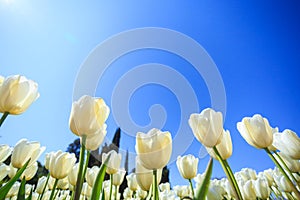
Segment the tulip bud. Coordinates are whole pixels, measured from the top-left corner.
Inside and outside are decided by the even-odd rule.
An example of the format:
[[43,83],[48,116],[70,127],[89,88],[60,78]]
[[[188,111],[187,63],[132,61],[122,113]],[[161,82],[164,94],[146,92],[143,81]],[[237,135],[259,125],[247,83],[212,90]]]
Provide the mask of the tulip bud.
[[0,145],[0,164],[2,163],[11,155],[13,148],[12,148],[7,145]]
[[[232,142],[230,134],[231,133],[227,130],[223,130],[223,133],[221,137],[221,141],[216,147],[222,159],[225,160],[229,158],[232,154]],[[212,148],[205,147],[210,155],[211,156],[215,159],[217,159],[217,157],[214,152]]]
[[0,87],[0,112],[5,113],[3,112],[7,112],[10,114],[17,115],[22,113],[27,110],[30,105],[39,97],[38,89],[38,85],[34,81],[30,80],[23,76],[17,75],[6,77]]
[[118,186],[120,186],[122,183],[124,179],[124,177],[126,173],[125,169],[119,169],[117,173],[113,174],[113,185]]
[[274,140],[273,145],[279,150],[286,155],[296,160],[299,160],[300,158],[300,139],[295,132],[292,131],[288,129],[287,129],[280,133],[275,133],[274,136]]
[[23,165],[30,159],[28,166],[36,162],[39,157],[45,149],[45,147],[40,147],[40,143],[38,142],[30,142],[26,139],[21,139],[14,147],[11,159],[11,164],[16,168],[22,168]]
[[191,114],[189,121],[189,124],[192,130],[194,135],[200,143],[201,142],[204,146],[212,148],[217,145],[221,142],[221,136],[223,132],[223,117],[221,112],[217,112],[210,108],[206,108],[199,114],[193,113],[195,114]]
[[87,171],[85,178],[86,176],[86,180],[90,187],[93,187],[97,176],[99,171],[99,167],[97,166],[93,166],[92,168],[88,168]]
[[189,154],[190,155],[182,156],[184,157],[178,156],[176,164],[177,164],[177,167],[181,175],[184,179],[190,179],[194,178],[197,174],[198,164],[198,158],[195,158],[193,155]]
[[273,139],[273,134],[272,129],[267,119],[258,114],[257,114],[252,117],[253,118],[247,117],[243,118],[242,121],[237,123],[237,128],[242,136],[247,142],[249,144],[252,146],[260,149],[270,147],[268,146],[272,145]]
[[146,168],[150,170],[160,169],[167,165],[170,159],[172,151],[172,138],[170,132],[163,132],[157,129],[153,128],[147,134],[140,132],[137,133],[136,141],[136,145],[135,148],[140,160],[142,165]]
[[99,98],[95,98],[90,96],[84,95],[77,101],[73,102],[69,122],[70,128],[73,133],[78,136],[83,136],[83,135],[87,136],[92,135],[96,133],[101,129],[109,115],[109,108],[105,103],[103,99]]
[[107,166],[106,173],[111,174],[117,173],[120,167],[122,155],[121,154],[116,152],[115,150],[111,150],[111,151],[106,154],[107,153],[103,153],[102,156],[102,161],[104,162],[108,157],[110,154],[110,157],[108,161]]
[[72,154],[65,152],[59,151],[51,155],[49,163],[49,168],[50,174],[53,178],[58,179],[62,179],[66,177],[69,173],[74,165],[76,161],[75,153],[74,155],[72,152]]
[[[141,162],[137,156],[136,159],[136,178],[137,182],[141,189],[145,191],[149,191],[153,181],[153,174],[152,170],[146,169],[141,163]],[[158,169],[157,172],[157,180],[158,184],[161,180],[162,174],[162,169]]]
[[126,176],[128,188],[133,191],[136,191],[138,188],[137,180],[136,179],[136,174],[134,173],[132,173]]

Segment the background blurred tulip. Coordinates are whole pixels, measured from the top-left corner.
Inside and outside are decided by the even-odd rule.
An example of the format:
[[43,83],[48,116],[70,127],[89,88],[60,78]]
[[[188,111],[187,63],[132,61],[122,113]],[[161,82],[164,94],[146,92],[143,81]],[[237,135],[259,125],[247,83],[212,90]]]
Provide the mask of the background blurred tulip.
[[101,129],[105,122],[108,117],[110,111],[109,107],[105,104],[104,100],[100,98],[95,98],[90,96],[84,95],[77,101],[73,102],[70,116],[69,121],[70,128],[73,133],[78,136],[82,136],[85,135],[87,136],[92,135],[96,133]]
[[249,180],[247,181],[246,181],[244,185],[242,187],[242,192],[244,200],[252,200],[256,199],[256,195],[253,183],[253,180]]
[[122,183],[124,179],[126,173],[125,169],[119,169],[117,173],[113,174],[113,185],[116,186],[120,186]]
[[[38,194],[42,194],[44,188],[47,182],[47,177],[45,176],[41,176],[43,177],[40,177],[37,183],[36,189],[35,190]],[[45,189],[46,192],[48,189],[48,184]]]
[[10,170],[10,167],[5,164],[0,163],[0,182],[7,176]]
[[[135,170],[136,178],[137,182],[141,189],[145,191],[149,191],[151,186],[153,182],[153,175],[152,170],[146,169],[141,163],[141,162],[137,156],[136,158],[136,172]],[[161,180],[162,174],[162,169],[158,169],[157,172],[157,180],[158,184]]]
[[189,124],[192,130],[194,135],[200,143],[201,142],[204,146],[212,148],[221,142],[221,135],[223,131],[223,117],[221,112],[217,112],[210,108],[206,108],[199,114],[195,114],[197,113],[191,114],[191,115],[189,119]]
[[137,180],[136,179],[136,174],[134,173],[132,173],[126,176],[128,188],[133,191],[136,191],[138,188]]
[[140,132],[137,133],[136,141],[136,145],[135,148],[140,160],[141,164],[146,168],[152,170],[156,169],[160,169],[167,165],[170,159],[172,151],[172,138],[170,132],[166,131],[167,132],[163,132],[157,129],[153,128],[147,134]]
[[0,164],[3,162],[11,155],[13,148],[9,147],[11,146],[5,145],[0,145]]
[[86,182],[90,185],[88,186],[93,187],[97,176],[99,171],[99,167],[97,166],[93,166],[92,168],[88,168],[87,171],[86,176],[85,174],[86,180]]
[[51,155],[49,163],[49,168],[50,174],[53,178],[58,179],[62,179],[66,177],[69,173],[74,165],[76,161],[75,153],[74,155],[72,152],[72,154],[65,152],[63,152],[59,150],[60,151],[58,151]]
[[[286,155],[282,152],[278,152],[276,156],[276,154],[274,155],[277,160],[279,160],[280,164],[281,162],[282,164],[286,169],[287,166],[287,170],[289,170],[294,173],[300,172],[300,164],[299,160],[295,160],[290,157]],[[284,163],[283,165],[282,161],[278,158],[278,155],[280,156]],[[286,164],[286,168],[285,166]]]
[[177,167],[181,175],[184,179],[192,179],[197,175],[198,163],[199,159],[194,157],[194,156],[190,154],[182,157],[180,156],[179,155],[176,162],[177,166]]
[[18,75],[13,75],[15,76],[10,76],[5,78],[0,87],[0,112],[4,113],[7,112],[14,115],[20,114],[27,110],[30,105],[39,97],[38,88],[38,84],[31,80],[28,80],[26,77]]
[[75,186],[77,181],[77,177],[79,168],[79,163],[76,163],[72,168],[69,173],[68,176],[69,183],[73,186]]
[[12,166],[16,168],[20,168],[30,159],[28,166],[36,162],[39,157],[45,149],[45,147],[40,147],[40,143],[38,142],[30,142],[26,139],[20,139],[22,140],[18,141],[13,150],[13,152],[11,158],[11,162]]
[[37,172],[38,168],[38,165],[36,161],[35,163],[27,167],[20,177],[20,179],[26,178],[25,179],[26,181],[30,180],[34,177]]
[[300,158],[300,139],[295,132],[292,131],[288,129],[287,129],[280,133],[275,133],[274,136],[274,140],[273,145],[279,150],[286,155],[294,159],[299,160]]
[[268,182],[265,178],[259,178],[255,180],[254,179],[253,183],[255,191],[256,196],[261,199],[268,199],[270,195],[271,192],[269,187]]
[[[232,154],[232,142],[230,132],[227,130],[223,130],[223,133],[221,137],[221,141],[216,147],[218,151],[221,156],[222,159],[225,160],[229,158]],[[217,159],[217,157],[215,153],[212,148],[205,147],[210,155],[211,156],[215,159]]]
[[103,153],[102,156],[102,161],[105,161],[108,157],[110,154],[110,159],[109,159],[107,164],[106,173],[111,174],[117,173],[120,167],[122,156],[121,154],[116,152],[115,150],[111,150],[111,151],[107,153]]
[[272,145],[273,139],[273,134],[272,129],[267,119],[258,114],[256,114],[252,117],[246,117],[242,119],[242,122],[238,122],[237,124],[237,128],[242,136],[247,142],[249,144],[255,147],[260,149],[270,147],[268,146]]

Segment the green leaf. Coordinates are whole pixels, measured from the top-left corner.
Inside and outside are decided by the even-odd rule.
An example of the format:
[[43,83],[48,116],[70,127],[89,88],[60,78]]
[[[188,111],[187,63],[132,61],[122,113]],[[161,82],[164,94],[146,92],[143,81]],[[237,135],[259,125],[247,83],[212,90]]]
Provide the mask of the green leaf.
[[97,200],[101,197],[100,196],[102,189],[102,184],[104,179],[108,161],[110,158],[110,153],[107,158],[103,164],[101,166],[95,181],[95,183],[92,190],[92,194],[91,199],[96,200]]
[[25,200],[25,189],[26,181],[24,177],[21,182],[21,185],[20,185],[17,197],[17,200]]
[[7,194],[16,181],[17,181],[22,174],[26,168],[28,164],[30,161],[30,159],[29,159],[22,168],[18,170],[15,176],[7,182],[4,186],[0,188],[0,200],[5,200],[5,198]]
[[208,191],[211,177],[212,174],[213,160],[211,157],[207,166],[204,179],[201,186],[200,187],[195,198],[193,199],[196,200],[205,199],[206,196]]

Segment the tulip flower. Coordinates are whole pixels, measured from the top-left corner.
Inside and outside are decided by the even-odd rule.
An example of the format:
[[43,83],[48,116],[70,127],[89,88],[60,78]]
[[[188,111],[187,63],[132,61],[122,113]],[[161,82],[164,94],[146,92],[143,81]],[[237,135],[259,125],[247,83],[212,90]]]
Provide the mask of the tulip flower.
[[138,188],[137,180],[136,178],[136,174],[134,173],[132,173],[126,176],[128,188],[133,191],[136,191]]
[[276,128],[272,128],[273,138],[273,143],[267,148],[272,152],[273,150],[273,152],[277,150],[277,149],[273,144],[275,140],[275,135],[274,134],[279,132],[279,130],[277,126]]
[[[232,154],[232,142],[230,134],[231,133],[227,130],[223,130],[223,133],[221,137],[221,141],[217,146],[216,144],[216,148],[220,154],[221,158],[224,160],[228,159]],[[206,147],[207,150],[211,157],[214,157],[212,158],[217,159],[217,157],[213,150],[213,148],[210,148]]]
[[0,145],[0,164],[2,163],[11,155],[13,148],[12,148],[7,145]]
[[[86,137],[85,146],[86,150],[94,151],[95,150],[99,148],[99,147],[102,143],[105,137],[107,132],[106,129],[107,125],[106,124],[102,124],[104,125],[94,134],[89,135]],[[82,141],[81,142],[82,144]]]
[[93,187],[98,173],[99,171],[99,167],[97,166],[93,166],[92,168],[88,168],[87,171],[86,176],[85,174],[86,180],[86,182],[90,185],[88,186]]
[[256,195],[253,183],[253,180],[249,180],[244,183],[246,184],[243,184],[242,189],[243,187],[242,191],[243,195],[244,198],[242,199],[249,200],[256,199]]
[[0,182],[7,176],[10,170],[10,167],[6,165],[1,163],[0,166]]
[[258,114],[255,114],[252,118],[248,117],[243,118],[242,121],[237,123],[237,128],[242,136],[247,142],[249,144],[259,149],[268,148],[271,144],[272,146],[273,138],[273,132],[271,127],[267,119]]
[[194,197],[194,191],[191,179],[192,179],[197,175],[198,163],[198,158],[196,158],[192,155],[188,154],[190,155],[182,156],[184,157],[178,156],[176,164],[177,164],[177,167],[180,173],[183,178],[188,180],[190,184],[191,189],[193,197]]
[[[146,169],[141,163],[141,162],[137,156],[136,159],[136,169],[135,167],[136,173],[136,179],[138,184],[141,189],[145,191],[149,191],[151,186],[153,182],[153,177],[152,170]],[[157,180],[158,184],[161,180],[162,174],[162,169],[158,169],[157,172]]]
[[163,132],[157,129],[153,128],[147,134],[140,132],[137,133],[136,141],[136,145],[135,148],[140,160],[142,165],[146,168],[150,170],[160,169],[167,165],[167,164],[170,159],[172,151],[172,140],[170,132]]
[[117,173],[113,174],[113,185],[116,186],[120,186],[122,183],[124,179],[126,173],[125,169],[119,169]]
[[192,130],[194,135],[200,143],[202,143],[204,146],[212,148],[221,142],[221,135],[223,131],[223,117],[221,112],[217,112],[210,108],[206,108],[199,114],[195,114],[197,113],[191,114],[191,115],[189,119],[189,124]]
[[278,152],[277,155],[274,155],[277,160],[280,160],[278,161],[284,165],[287,170],[289,170],[293,173],[295,173],[300,172],[300,164],[299,160],[295,160],[290,157],[287,155],[286,155],[282,152]]
[[5,113],[16,115],[20,114],[27,110],[30,105],[39,97],[38,89],[38,85],[34,81],[30,80],[23,76],[17,75],[13,75],[15,76],[10,76],[5,78],[0,87],[0,112]]
[[254,179],[253,183],[256,195],[258,197],[261,199],[268,199],[270,195],[271,191],[269,187],[268,182],[265,178],[259,178],[255,180]]
[[96,98],[89,96],[86,95],[81,97],[78,101],[73,102],[69,122],[70,128],[73,133],[78,136],[83,136],[83,135],[87,136],[92,135],[98,132],[103,126],[109,114],[109,107],[105,104],[104,100],[100,98]]
[[57,183],[57,189],[66,190],[69,188],[69,184],[68,177],[64,177],[66,178],[60,179],[59,180]]
[[107,153],[103,153],[102,156],[102,161],[105,161],[108,157],[110,154],[110,159],[108,161],[107,166],[106,173],[111,174],[117,173],[120,167],[122,156],[121,154],[116,152],[115,150],[111,150],[111,151]]
[[288,129],[287,129],[280,133],[275,133],[274,136],[274,140],[273,145],[279,150],[286,155],[296,160],[299,160],[300,158],[300,139],[295,132],[292,131]]
[[5,79],[4,77],[0,75],[0,87],[2,85]]
[[67,152],[63,152],[59,150],[60,151],[58,151],[51,155],[49,163],[49,168],[50,174],[53,178],[58,179],[62,179],[66,177],[69,173],[74,165],[76,161],[76,159],[75,154],[71,154]]
[[20,177],[20,179],[26,178],[25,179],[26,181],[30,180],[34,177],[37,172],[38,168],[38,165],[36,161],[35,163],[26,168],[25,170]]
[[41,194],[48,190],[47,181],[47,177],[43,176],[41,177],[40,177],[37,184],[36,189],[35,191],[39,194]]
[[72,168],[69,173],[68,176],[69,183],[73,186],[75,186],[77,181],[77,176],[79,168],[79,164],[77,162]]
[[28,166],[36,162],[39,157],[45,149],[45,147],[40,147],[40,143],[38,142],[30,142],[26,139],[22,139],[18,141],[13,150],[12,156],[11,159],[11,163],[14,168],[18,168],[19,169],[30,159]]

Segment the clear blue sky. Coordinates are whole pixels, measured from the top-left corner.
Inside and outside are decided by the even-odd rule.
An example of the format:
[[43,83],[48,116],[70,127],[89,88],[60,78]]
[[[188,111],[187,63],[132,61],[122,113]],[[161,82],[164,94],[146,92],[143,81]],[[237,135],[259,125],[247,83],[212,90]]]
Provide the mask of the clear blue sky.
[[[41,96],[25,113],[19,116],[9,116],[0,130],[1,143],[13,145],[23,137],[33,140],[37,140],[47,147],[47,152],[60,149],[65,150],[68,144],[76,138],[69,130],[68,121],[73,95],[73,87],[81,65],[92,50],[99,44],[114,35],[130,29],[148,27],[159,27],[171,29],[182,33],[194,39],[207,51],[217,66],[223,80],[226,91],[227,110],[224,127],[231,131],[234,151],[233,156],[228,160],[235,172],[244,167],[251,167],[258,171],[274,166],[265,153],[250,146],[245,142],[236,129],[236,123],[244,117],[259,113],[268,118],[272,126],[278,126],[281,131],[288,128],[300,133],[299,115],[300,89],[299,74],[300,31],[299,27],[300,9],[299,1],[228,1],[224,2],[216,1],[142,1],[121,1],[112,3],[95,1],[38,1],[0,0],[0,75],[22,74],[38,82]],[[134,67],[145,63],[158,63],[170,66],[178,71],[189,81],[197,95],[200,109],[210,106],[210,96],[203,78],[186,61],[172,53],[150,49],[145,49],[122,56],[112,64],[99,82],[95,95],[104,98],[110,107],[112,90],[124,73]],[[168,115],[164,130],[170,130],[174,136],[178,128],[181,113],[176,96],[166,88],[151,84],[138,89],[132,96],[129,107],[133,120],[140,125],[149,124],[148,109],[152,104],[163,104]],[[134,133],[121,135],[121,149],[134,152]],[[106,140],[110,141],[117,126],[111,114],[108,120],[108,134]],[[170,164],[172,184],[183,183],[174,164]],[[194,141],[187,151],[197,156],[201,147],[198,141]],[[214,166],[213,176],[224,176],[219,164]],[[204,171],[208,157],[199,161],[199,173]],[[184,134],[191,135],[191,129]]]

